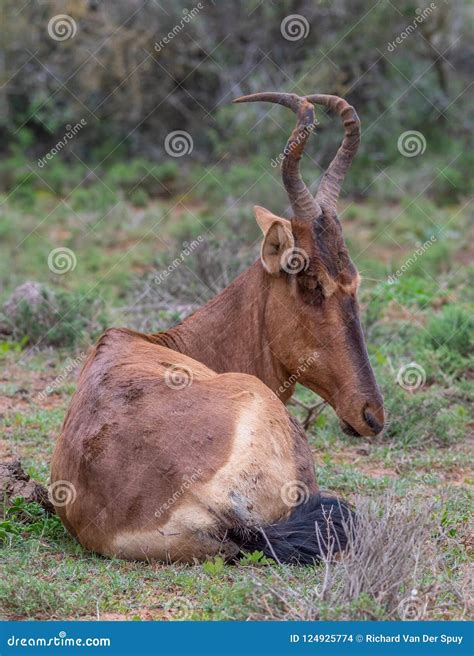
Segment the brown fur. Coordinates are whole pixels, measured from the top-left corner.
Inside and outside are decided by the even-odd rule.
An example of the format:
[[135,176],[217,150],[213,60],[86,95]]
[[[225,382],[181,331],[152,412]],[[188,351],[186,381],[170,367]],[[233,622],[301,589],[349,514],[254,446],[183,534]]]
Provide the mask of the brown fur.
[[[349,426],[360,435],[374,435],[384,424],[383,401],[369,361],[359,317],[357,294],[360,278],[345,246],[340,225],[336,217],[327,216],[324,247],[315,238],[314,224],[295,220],[291,222],[295,246],[308,253],[308,267],[297,274],[269,274],[258,260],[219,295],[190,317],[168,332],[149,335],[150,339],[186,354],[218,372],[239,371],[258,376],[286,403],[294,392],[294,385],[284,384],[293,378],[318,394],[332,405],[344,426]],[[380,427],[373,430],[363,416],[367,409]],[[275,221],[285,220],[273,215]]]
[[[172,353],[173,364],[191,373],[191,384],[183,389],[175,389],[167,384],[165,377],[170,351],[139,334],[128,330],[110,329],[102,337],[85,364],[56,448],[52,469],[52,481],[68,480],[78,493],[74,503],[57,507],[58,513],[67,527],[85,547],[103,554],[134,558],[156,558],[185,561],[210,555],[221,549],[230,556],[237,548],[225,541],[226,530],[237,525],[254,526],[276,521],[289,511],[279,492],[286,481],[302,480],[312,493],[316,490],[311,454],[304,435],[272,392],[259,379],[243,374],[218,374],[186,356]],[[140,389],[139,396],[129,393]]]

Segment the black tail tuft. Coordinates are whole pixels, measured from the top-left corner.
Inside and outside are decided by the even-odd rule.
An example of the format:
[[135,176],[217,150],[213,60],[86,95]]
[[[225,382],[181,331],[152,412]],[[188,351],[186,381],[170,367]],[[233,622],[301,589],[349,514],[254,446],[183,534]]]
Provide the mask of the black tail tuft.
[[347,547],[348,535],[354,528],[355,515],[349,505],[338,498],[318,493],[302,504],[294,508],[289,517],[275,524],[253,529],[244,529],[232,532],[231,539],[239,545],[242,552],[262,551],[265,555],[281,563],[292,564],[312,564],[324,558],[333,556]]

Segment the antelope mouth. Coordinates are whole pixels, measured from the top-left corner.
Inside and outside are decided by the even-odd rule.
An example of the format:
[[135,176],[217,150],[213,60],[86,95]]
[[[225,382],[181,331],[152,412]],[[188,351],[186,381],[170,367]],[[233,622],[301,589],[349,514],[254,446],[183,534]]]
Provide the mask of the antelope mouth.
[[342,431],[347,435],[353,437],[362,437],[362,435],[347,422],[345,420],[341,420],[340,424],[341,426]]

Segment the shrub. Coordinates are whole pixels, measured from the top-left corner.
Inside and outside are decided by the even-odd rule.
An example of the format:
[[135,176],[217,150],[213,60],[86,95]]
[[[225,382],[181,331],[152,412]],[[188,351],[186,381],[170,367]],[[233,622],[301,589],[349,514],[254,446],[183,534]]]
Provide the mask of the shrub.
[[47,164],[40,172],[41,177],[45,182],[44,188],[58,195],[64,195],[70,192],[82,183],[82,180],[86,178],[88,171],[82,164],[72,164],[61,159],[60,154],[47,163]]
[[127,195],[135,190],[140,189],[151,195],[164,195],[173,190],[173,184],[178,177],[179,171],[179,165],[174,161],[157,164],[143,159],[136,159],[129,162],[119,162],[111,166],[107,173],[105,178],[106,184],[112,187],[122,189]]
[[426,341],[429,346],[436,350],[444,347],[465,357],[472,353],[474,348],[474,317],[463,308],[459,306],[451,305],[447,305],[440,314],[432,317],[427,326]]
[[130,193],[128,197],[129,201],[136,207],[146,207],[149,201],[149,196],[145,190],[141,188],[137,188]]
[[330,553],[323,563],[308,571],[307,586],[294,586],[291,567],[273,567],[272,577],[262,580],[255,575],[254,599],[257,612],[257,619],[284,620],[338,620],[347,618],[363,620],[389,617],[395,619],[422,619],[433,611],[436,604],[429,596],[430,584],[434,577],[440,577],[445,569],[442,559],[437,552],[439,544],[446,539],[441,524],[440,511],[432,500],[424,501],[412,495],[400,503],[391,491],[385,497],[374,501],[362,498],[357,500],[355,530],[349,531],[349,545],[347,551],[337,559]]
[[76,212],[95,212],[106,213],[110,208],[118,203],[119,198],[115,191],[106,187],[101,182],[90,186],[83,186],[79,187],[72,192],[69,198],[68,202]]
[[3,332],[9,334],[13,340],[18,341],[27,339],[29,344],[47,346],[70,346],[82,340],[86,333],[95,334],[101,331],[105,327],[106,319],[102,303],[77,293],[70,293],[62,291],[54,292],[39,283],[28,282],[16,289],[4,306],[1,318],[1,327]]
[[158,321],[162,330],[182,319],[222,290],[256,259],[254,249],[242,248],[235,238],[220,241],[198,238],[182,242],[182,248],[176,245],[174,249],[157,257],[154,272],[138,279],[129,300],[133,313],[125,317],[125,323],[141,331],[156,330]]
[[444,308],[441,314],[433,316],[428,322],[427,329],[423,334],[422,341],[426,351],[439,369],[444,373],[458,378],[474,367],[474,318],[461,306],[449,305]]

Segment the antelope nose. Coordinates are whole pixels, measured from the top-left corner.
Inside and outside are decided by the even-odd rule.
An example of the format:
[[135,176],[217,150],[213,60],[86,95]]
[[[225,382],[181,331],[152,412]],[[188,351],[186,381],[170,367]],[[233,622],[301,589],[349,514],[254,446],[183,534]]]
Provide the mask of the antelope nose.
[[384,423],[379,421],[370,410],[366,408],[363,413],[364,420],[373,433],[377,434],[381,432],[384,426]]

